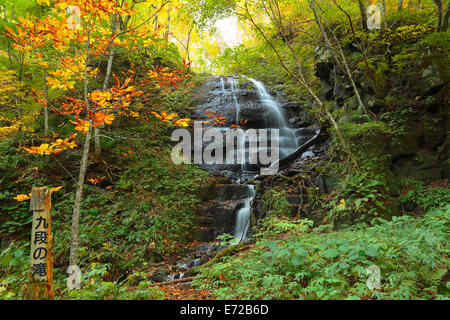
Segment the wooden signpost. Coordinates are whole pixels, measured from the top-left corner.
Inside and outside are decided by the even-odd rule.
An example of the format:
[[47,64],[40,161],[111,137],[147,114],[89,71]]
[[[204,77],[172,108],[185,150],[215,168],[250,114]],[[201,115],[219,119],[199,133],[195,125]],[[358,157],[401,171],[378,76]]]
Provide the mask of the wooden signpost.
[[23,298],[27,300],[32,300],[53,299],[52,287],[53,277],[53,261],[51,253],[52,244],[51,225],[51,190],[46,187],[35,188],[31,192],[30,208],[33,212],[33,216],[31,236],[30,269],[29,280],[29,284],[24,293]]

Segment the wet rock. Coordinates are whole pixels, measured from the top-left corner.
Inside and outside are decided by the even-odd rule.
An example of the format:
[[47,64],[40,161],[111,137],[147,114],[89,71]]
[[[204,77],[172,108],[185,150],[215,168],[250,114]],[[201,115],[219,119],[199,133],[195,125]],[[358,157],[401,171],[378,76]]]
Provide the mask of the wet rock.
[[152,274],[151,279],[152,281],[157,282],[162,282],[166,281],[168,275],[168,271],[166,269],[160,268],[159,268]]
[[253,102],[255,101],[244,104],[246,105],[241,106],[240,115],[240,119],[244,119],[247,120],[246,127],[251,128],[266,128],[267,119],[271,116],[271,111],[266,108],[256,101],[257,102]]
[[239,200],[247,198],[249,195],[249,191],[247,186],[246,185],[238,184],[217,184],[214,188],[213,198],[217,200]]
[[315,52],[314,57],[316,62],[322,63],[326,62],[331,63],[333,60],[333,53],[329,50],[323,47],[319,46],[318,46],[315,48]]
[[233,233],[234,226],[236,219],[236,212],[244,205],[242,200],[222,200],[218,201],[212,201],[198,210],[198,217],[195,223],[201,228],[194,237],[199,241],[212,241],[219,235],[225,233]]
[[429,115],[424,117],[423,124],[423,131],[425,144],[429,149],[433,149],[437,146],[443,144],[446,138],[447,132],[445,124],[445,118],[437,122],[435,118]]
[[296,129],[294,129],[296,136],[301,136],[308,135],[313,136],[317,131],[317,127],[309,126],[311,127],[307,127]]
[[287,196],[286,199],[289,203],[291,208],[291,216],[294,217],[298,215],[299,215],[301,207],[303,203],[303,200],[301,195],[299,194],[291,194]]
[[186,283],[181,283],[180,286],[181,289],[190,289],[192,288],[191,283],[192,282],[184,282]]
[[389,143],[388,147],[393,159],[403,156],[416,154],[420,149],[421,137],[423,133],[423,125],[418,121],[409,121],[405,127],[404,134],[399,136],[395,139]]
[[423,70],[422,74],[422,78],[420,79],[419,86],[421,91],[421,95],[423,96],[432,94],[436,92],[445,85],[444,81],[441,78],[438,69],[433,65],[432,65]]

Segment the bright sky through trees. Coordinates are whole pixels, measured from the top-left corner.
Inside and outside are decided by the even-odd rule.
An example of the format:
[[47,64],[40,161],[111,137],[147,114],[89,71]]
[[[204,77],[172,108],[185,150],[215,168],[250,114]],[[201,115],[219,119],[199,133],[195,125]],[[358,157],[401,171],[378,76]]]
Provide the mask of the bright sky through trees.
[[243,34],[242,30],[238,24],[237,19],[234,15],[233,17],[229,17],[216,21],[216,27],[218,32],[221,36],[228,47],[233,47],[242,42]]

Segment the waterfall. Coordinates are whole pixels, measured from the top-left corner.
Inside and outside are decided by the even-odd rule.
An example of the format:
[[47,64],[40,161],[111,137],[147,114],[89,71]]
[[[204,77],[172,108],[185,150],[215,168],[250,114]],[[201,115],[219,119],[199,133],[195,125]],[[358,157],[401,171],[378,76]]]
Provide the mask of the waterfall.
[[240,117],[239,118],[240,109],[240,105],[237,98],[237,81],[233,78],[229,78],[230,83],[230,87],[232,95],[233,101],[234,101],[234,105],[236,112],[236,125],[239,125]]
[[226,94],[225,87],[225,86],[223,78],[220,78],[221,88],[221,92],[223,98]]
[[268,92],[264,84],[263,83],[252,78],[248,78],[244,76],[245,78],[253,83],[257,90],[259,98],[261,103],[266,109],[270,110],[273,116],[267,119],[267,126],[274,128],[279,129],[279,136],[280,156],[283,157],[288,155],[294,151],[298,148],[298,142],[295,133],[289,125],[286,116],[277,100],[270,94]]
[[236,219],[236,223],[234,232],[234,236],[237,242],[238,243],[246,239],[247,232],[250,225],[251,211],[251,203],[254,198],[255,194],[255,190],[253,185],[248,185],[249,198],[244,199],[244,206],[237,212]]
[[[247,235],[251,227],[251,213],[252,203],[256,195],[255,182],[263,167],[268,164],[260,161],[259,154],[256,163],[250,163],[250,155],[254,155],[259,152],[267,154],[275,144],[274,137],[278,136],[279,156],[281,158],[289,155],[297,149],[299,145],[309,140],[311,132],[307,130],[292,129],[289,124],[288,118],[276,97],[272,96],[262,82],[247,77],[239,78],[235,76],[225,77],[212,76],[198,91],[198,102],[193,113],[193,118],[208,123],[211,119],[210,112],[223,116],[226,120],[225,125],[208,124],[204,126],[202,130],[216,127],[220,133],[224,135],[235,126],[242,126],[244,131],[248,129],[254,129],[253,136],[246,136],[241,141],[245,147],[245,163],[226,162],[219,162],[210,164],[202,163],[200,167],[212,174],[222,176],[214,185],[213,196],[211,200],[199,209],[199,215],[197,224],[201,227],[198,236],[200,243],[194,247],[198,249],[177,264],[175,269],[176,273],[168,274],[167,279],[171,280],[184,278],[186,270],[203,264],[212,255],[226,247],[222,244],[212,242],[221,234],[231,234],[235,238],[231,241],[235,244],[248,240]],[[310,152],[304,152],[304,157],[314,155]],[[259,138],[256,142],[254,138],[256,130]],[[235,157],[239,150],[231,150]],[[245,124],[241,125],[240,120],[246,120]],[[274,130],[278,130],[279,135],[274,135]],[[267,129],[267,139],[263,129]],[[243,80],[240,86],[239,80]],[[203,146],[207,146],[205,140]]]
[[[268,91],[263,83],[257,80],[243,76],[243,78],[252,83],[258,96],[260,105],[267,111],[269,115],[266,120],[266,127],[268,130],[279,129],[279,145],[280,157],[287,156],[298,148],[298,143],[296,134],[289,125],[287,118],[279,103]],[[244,103],[241,107],[240,100],[242,95],[238,86],[238,82],[235,77],[220,77],[221,104],[220,108],[234,108],[235,116],[235,124],[238,125],[241,118],[240,114],[243,109],[248,106]],[[250,226],[251,204],[255,195],[255,189],[253,185],[247,185],[248,189],[246,194],[242,194],[240,198],[243,203],[241,208],[237,211],[234,232],[234,236],[238,243],[246,239],[247,232]],[[235,179],[236,183],[241,183],[242,174],[246,172],[247,166],[244,164],[235,169],[237,175]],[[258,148],[255,150],[247,148],[247,152],[257,152]],[[227,84],[225,87],[225,80]]]
[[[250,228],[250,213],[251,203],[255,195],[255,188],[251,185],[247,185],[245,181],[253,180],[262,167],[260,163],[249,163],[250,156],[266,148],[265,152],[270,152],[273,145],[274,130],[278,130],[279,158],[285,157],[298,149],[298,137],[295,132],[290,126],[287,116],[277,99],[271,95],[265,85],[260,81],[244,76],[240,78],[235,76],[225,77],[212,78],[210,88],[214,88],[202,105],[197,106],[196,113],[199,119],[210,120],[204,117],[205,111],[209,110],[225,115],[228,125],[217,127],[224,134],[231,129],[230,120],[233,125],[242,126],[239,120],[248,120],[242,129],[267,129],[269,136],[267,141],[260,140],[256,146],[247,135],[245,139],[245,163],[224,163],[208,165],[202,163],[201,167],[209,172],[221,175],[231,179],[233,184],[246,186],[246,188],[235,188],[239,194],[229,195],[233,201],[239,201],[238,208],[233,214],[235,221],[233,228],[228,224],[225,233],[234,233],[234,237],[239,241],[245,240],[247,232]],[[240,81],[244,81],[243,85],[239,85]],[[230,198],[223,198],[225,202]],[[261,140],[265,136],[259,136]],[[234,154],[236,158],[237,149]]]

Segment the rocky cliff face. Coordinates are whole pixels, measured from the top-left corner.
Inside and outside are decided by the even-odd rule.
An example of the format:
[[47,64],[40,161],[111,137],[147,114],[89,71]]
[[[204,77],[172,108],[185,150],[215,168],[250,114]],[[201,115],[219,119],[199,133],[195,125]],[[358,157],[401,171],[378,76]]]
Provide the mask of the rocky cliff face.
[[[403,119],[404,129],[402,133],[388,137],[376,137],[379,141],[373,141],[372,156],[391,155],[388,166],[393,176],[409,176],[413,178],[433,180],[448,178],[450,174],[448,133],[450,129],[450,121],[448,103],[448,85],[433,64],[428,64],[423,66],[422,70],[417,70],[418,77],[413,78],[405,74],[391,73],[384,90],[385,97],[380,95],[380,90],[368,76],[357,70],[352,73],[366,107],[375,117],[380,118],[383,112],[393,112],[395,108],[409,106],[410,110]],[[315,57],[315,74],[320,80],[323,98],[332,103],[333,110],[341,110],[340,122],[346,122],[349,117],[347,111],[359,109],[358,103],[352,88],[348,83],[347,78],[334,63],[331,52],[321,47],[317,47]],[[402,92],[397,90],[399,86],[403,88]],[[395,106],[390,106],[390,101]]]

